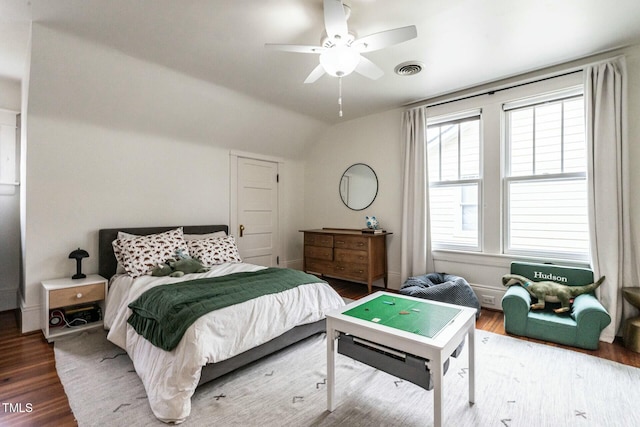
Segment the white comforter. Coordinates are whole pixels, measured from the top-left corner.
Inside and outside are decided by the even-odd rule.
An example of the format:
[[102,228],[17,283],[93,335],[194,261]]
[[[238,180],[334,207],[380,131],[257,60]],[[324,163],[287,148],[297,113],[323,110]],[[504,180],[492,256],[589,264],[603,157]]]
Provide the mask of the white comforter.
[[111,282],[105,314],[105,327],[109,329],[108,339],[127,351],[145,387],[152,411],[161,420],[167,422],[183,422],[190,413],[191,407],[190,399],[199,381],[202,367],[207,364],[222,361],[271,340],[298,325],[311,323],[324,318],[325,312],[344,305],[342,298],[326,283],[302,285],[284,292],[264,296],[233,306],[217,310],[201,317],[188,328],[178,346],[169,352],[156,347],[137,333],[126,321],[132,313],[128,306],[146,290],[159,285],[206,277],[219,276],[237,272],[260,270],[265,267],[242,263],[238,264],[223,264],[215,267],[206,273],[186,275],[179,278],[145,276],[135,279],[125,275],[115,275]]

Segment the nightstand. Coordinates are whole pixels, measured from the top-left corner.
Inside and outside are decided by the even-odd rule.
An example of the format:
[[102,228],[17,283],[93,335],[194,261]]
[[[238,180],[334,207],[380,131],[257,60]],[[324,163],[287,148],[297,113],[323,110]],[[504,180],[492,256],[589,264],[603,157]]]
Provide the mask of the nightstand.
[[44,337],[50,342],[62,336],[85,330],[103,327],[103,316],[108,290],[108,280],[101,276],[93,274],[81,279],[62,278],[42,281],[42,308],[41,321]]

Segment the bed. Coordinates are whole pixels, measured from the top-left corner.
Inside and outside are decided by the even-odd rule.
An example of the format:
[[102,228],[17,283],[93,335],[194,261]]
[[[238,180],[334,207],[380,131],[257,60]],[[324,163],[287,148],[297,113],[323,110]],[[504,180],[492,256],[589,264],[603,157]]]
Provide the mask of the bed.
[[130,240],[118,240],[118,236],[142,240],[178,230],[191,239],[209,241],[229,232],[226,225],[207,225],[203,226],[124,228],[99,229],[99,274],[111,280],[105,316],[105,326],[109,331],[107,336],[110,341],[127,351],[145,387],[151,408],[155,416],[164,422],[179,423],[187,418],[191,410],[190,400],[197,386],[212,380],[310,336],[325,331],[324,312],[344,305],[342,298],[327,284],[320,279],[282,292],[262,296],[203,315],[188,328],[176,347],[168,351],[154,345],[135,330],[127,321],[132,312],[129,305],[147,290],[161,285],[181,283],[173,286],[187,286],[210,277],[227,278],[230,273],[265,272],[265,267],[235,261],[216,263],[207,272],[190,274],[180,277],[153,277],[147,273],[134,278],[117,262],[116,255],[122,260],[118,243]]

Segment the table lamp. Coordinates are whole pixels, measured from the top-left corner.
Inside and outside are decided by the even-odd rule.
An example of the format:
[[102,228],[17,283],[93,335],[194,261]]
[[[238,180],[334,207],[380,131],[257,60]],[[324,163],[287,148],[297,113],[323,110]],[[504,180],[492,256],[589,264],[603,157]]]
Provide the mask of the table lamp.
[[72,276],[72,279],[81,279],[87,276],[81,272],[81,262],[83,258],[89,257],[88,252],[82,249],[78,248],[77,250],[72,251],[69,255],[69,259],[75,259],[77,264],[77,270],[76,274]]

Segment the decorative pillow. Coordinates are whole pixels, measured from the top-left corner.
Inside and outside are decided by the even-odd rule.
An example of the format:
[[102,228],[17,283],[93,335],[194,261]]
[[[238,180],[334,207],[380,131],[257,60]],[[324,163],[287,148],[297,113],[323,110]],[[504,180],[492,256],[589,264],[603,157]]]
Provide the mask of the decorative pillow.
[[242,262],[233,236],[227,236],[225,237],[213,238],[187,241],[187,245],[191,256],[200,260],[205,267],[210,267],[214,265],[225,263],[238,263]]
[[[139,235],[132,234],[120,231],[119,231],[117,235],[117,239],[125,239],[139,237]],[[119,261],[117,263],[116,274],[127,274],[126,270],[125,269],[121,264]]]
[[226,237],[227,236],[226,232],[222,231],[217,231],[219,232],[214,232],[206,234],[184,234],[184,237],[185,241],[198,240],[200,240],[214,238]]
[[128,238],[119,238],[112,243],[117,261],[125,270],[127,274],[135,278],[147,274],[157,265],[175,256],[176,251],[181,250],[188,255],[188,248],[183,236],[183,228],[179,228],[162,233],[143,236],[135,236]]

